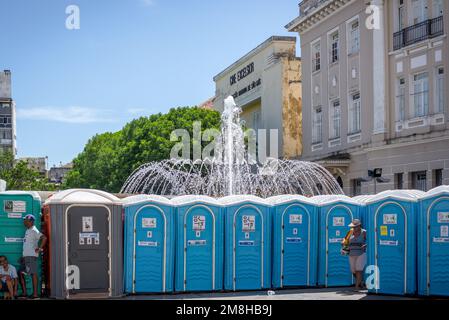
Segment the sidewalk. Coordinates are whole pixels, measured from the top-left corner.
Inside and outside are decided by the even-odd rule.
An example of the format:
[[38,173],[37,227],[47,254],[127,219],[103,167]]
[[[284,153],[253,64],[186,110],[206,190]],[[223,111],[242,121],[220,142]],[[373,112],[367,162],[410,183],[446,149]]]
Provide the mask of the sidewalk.
[[196,293],[165,295],[144,295],[130,296],[123,298],[129,300],[208,300],[292,300],[416,300],[420,298],[396,296],[385,296],[369,294],[365,291],[356,292],[351,289],[353,288],[318,288],[316,289],[295,289],[274,291],[275,295],[268,295],[268,291],[241,292],[221,293]]

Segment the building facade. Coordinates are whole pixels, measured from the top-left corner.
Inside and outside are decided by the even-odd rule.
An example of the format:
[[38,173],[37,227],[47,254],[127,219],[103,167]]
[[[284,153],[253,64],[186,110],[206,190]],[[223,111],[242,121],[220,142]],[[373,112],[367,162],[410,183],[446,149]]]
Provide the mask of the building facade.
[[28,168],[29,169],[37,172],[46,178],[47,174],[47,166],[48,158],[46,157],[22,157],[24,158],[19,158],[18,161],[22,161],[26,163]]
[[11,152],[15,155],[17,154],[16,141],[16,126],[15,107],[15,103],[12,98],[11,91],[11,73],[9,70],[0,71],[0,152]]
[[[267,156],[275,156],[279,158],[297,158],[302,154],[301,119],[301,60],[296,57],[296,37],[287,37],[273,36],[238,60],[214,77],[216,85],[216,94],[214,102],[214,109],[222,112],[224,107],[224,100],[230,95],[234,96],[235,101],[242,109],[241,117],[244,121],[247,128],[256,130],[261,138],[261,133],[266,141]],[[272,147],[277,144],[277,148]]]
[[49,180],[51,183],[60,184],[64,182],[67,175],[73,168],[73,164],[69,163],[64,165],[63,166],[62,163],[58,166],[53,166],[48,172],[48,176]]
[[[299,4],[300,15],[286,26],[289,31],[298,32],[301,38],[303,87],[303,159],[322,163],[339,179],[346,193],[350,195],[367,194],[389,189],[401,189],[412,188],[426,190],[441,184],[449,184],[449,85],[446,73],[449,67],[448,24],[449,1],[443,0],[305,0]],[[382,179],[368,179],[368,170],[382,169]]]

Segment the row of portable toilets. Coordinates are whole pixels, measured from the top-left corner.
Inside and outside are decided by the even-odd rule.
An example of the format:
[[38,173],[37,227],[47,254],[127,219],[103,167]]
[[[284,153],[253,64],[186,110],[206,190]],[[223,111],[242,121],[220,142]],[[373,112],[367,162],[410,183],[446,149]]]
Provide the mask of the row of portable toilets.
[[[115,298],[125,294],[257,290],[273,288],[324,286],[328,287],[351,286],[354,280],[349,268],[348,257],[341,254],[341,242],[349,230],[348,226],[353,219],[360,218],[367,233],[367,277],[374,276],[368,291],[375,293],[402,295],[449,295],[449,186],[442,186],[425,193],[418,191],[387,191],[377,195],[352,198],[344,196],[319,196],[310,198],[294,195],[286,195],[263,199],[253,196],[234,196],[217,199],[201,196],[182,196],[171,199],[159,196],[132,196],[121,200],[110,194],[94,190],[69,190],[57,193],[46,201],[42,210],[43,229],[50,240],[43,261],[44,284],[52,298],[66,298],[76,294],[101,294]],[[40,200],[35,193],[7,192],[0,195],[3,205],[0,212],[0,253],[18,260],[21,250],[20,240],[24,232],[20,218],[26,214],[40,214]]]

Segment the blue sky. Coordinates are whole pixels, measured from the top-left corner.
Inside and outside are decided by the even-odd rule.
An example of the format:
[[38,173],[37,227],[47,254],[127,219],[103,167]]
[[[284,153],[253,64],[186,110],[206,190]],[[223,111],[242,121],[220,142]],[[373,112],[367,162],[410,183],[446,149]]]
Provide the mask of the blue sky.
[[[120,130],[126,122],[137,117],[165,111],[173,107],[199,104],[213,95],[215,88],[212,77],[271,35],[293,35],[284,30],[284,25],[297,16],[299,0],[50,0],[0,0],[2,49],[0,53],[0,69],[11,69],[13,78],[13,97],[17,106],[17,132],[19,157],[30,156],[48,156],[50,165],[69,162],[81,151],[89,138],[97,133]],[[67,16],[66,7],[74,4],[80,8],[80,30],[68,30],[65,26]]]

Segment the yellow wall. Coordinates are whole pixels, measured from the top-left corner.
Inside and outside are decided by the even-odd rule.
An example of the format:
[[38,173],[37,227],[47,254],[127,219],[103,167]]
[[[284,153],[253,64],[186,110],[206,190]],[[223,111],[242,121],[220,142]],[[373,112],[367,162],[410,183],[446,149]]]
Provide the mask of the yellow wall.
[[301,63],[300,59],[286,57],[283,66],[283,106],[282,110],[283,124],[283,156],[286,158],[297,158],[301,156],[302,152],[302,98],[301,71]]
[[241,114],[241,119],[245,120],[245,124],[248,129],[252,129],[254,128],[253,117],[253,113],[256,112],[261,112],[261,102],[260,100],[256,100],[256,101],[248,105],[243,107],[243,110]]

